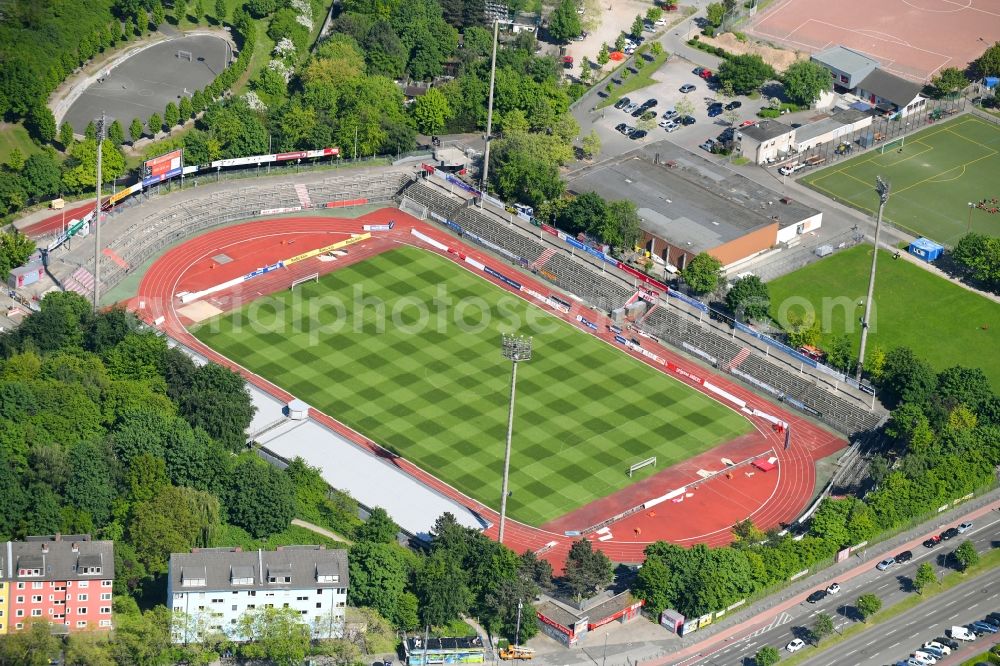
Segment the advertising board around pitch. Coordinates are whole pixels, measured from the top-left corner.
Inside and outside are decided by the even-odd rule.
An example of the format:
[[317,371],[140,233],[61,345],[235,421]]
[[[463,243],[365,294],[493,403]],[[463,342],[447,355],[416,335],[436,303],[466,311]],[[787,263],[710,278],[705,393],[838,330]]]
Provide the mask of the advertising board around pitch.
[[181,173],[183,166],[183,149],[178,149],[146,161],[143,166],[143,186],[148,186],[162,181],[168,179]]

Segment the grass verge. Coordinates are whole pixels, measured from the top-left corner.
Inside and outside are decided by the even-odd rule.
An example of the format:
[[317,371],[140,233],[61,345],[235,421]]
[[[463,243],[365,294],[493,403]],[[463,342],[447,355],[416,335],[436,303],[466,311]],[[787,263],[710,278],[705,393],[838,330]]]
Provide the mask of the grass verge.
[[[596,108],[600,109],[605,108],[617,102],[623,95],[643,88],[653,83],[652,75],[669,59],[669,53],[665,51],[653,58],[652,62],[648,62],[637,74],[630,75],[621,85],[614,87],[608,95]],[[609,78],[614,77],[614,73]],[[610,83],[608,85],[615,85]]]
[[41,150],[31,139],[28,132],[22,124],[18,123],[0,123],[0,162],[6,162],[10,154],[15,148],[19,150],[25,158],[35,153],[41,152]]
[[[912,609],[927,600],[977,576],[1000,566],[1000,549],[993,549],[982,556],[977,564],[971,567],[965,572],[949,572],[938,583],[927,588],[922,595],[912,594],[901,601],[877,613],[866,623],[855,623],[839,634],[826,638],[819,647],[810,647],[781,660],[782,666],[793,666],[812,658],[861,633]],[[974,664],[975,660],[966,663]]]

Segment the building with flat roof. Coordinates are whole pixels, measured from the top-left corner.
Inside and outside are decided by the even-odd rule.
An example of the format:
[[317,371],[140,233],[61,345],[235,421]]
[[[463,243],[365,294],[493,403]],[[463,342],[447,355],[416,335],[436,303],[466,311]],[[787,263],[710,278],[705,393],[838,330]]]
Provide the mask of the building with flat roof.
[[835,88],[840,88],[846,90],[852,90],[881,63],[876,60],[858,51],[837,45],[811,55],[811,60],[830,70]]
[[833,114],[802,126],[795,129],[794,147],[799,152],[805,152],[814,147],[823,144],[836,141],[872,124],[873,120],[873,113],[852,108],[835,110]]
[[692,258],[701,252],[707,252],[729,266],[740,263],[781,243],[787,243],[800,234],[820,228],[822,213],[762,186],[730,170],[719,170],[717,166],[676,146],[658,144],[632,152],[616,162],[602,164],[600,168],[582,170],[569,179],[568,188],[575,193],[593,191],[610,200],[626,198],[636,203],[639,215],[643,249],[662,260],[670,272],[683,269]]
[[740,130],[741,138],[740,143],[742,155],[757,164],[761,164],[776,161],[789,152],[794,145],[795,129],[777,120],[762,120],[753,125],[745,127]]
[[207,635],[220,632],[235,641],[248,640],[241,632],[240,621],[246,613],[267,608],[290,608],[300,615],[303,623],[309,626],[312,639],[341,638],[344,632],[347,591],[349,583],[347,550],[326,550],[323,546],[279,546],[274,552],[261,550],[244,552],[239,547],[227,548],[196,549],[189,553],[175,553],[170,556],[167,585],[167,605],[174,613],[172,640],[178,643],[200,642]]
[[0,619],[0,633],[23,631],[31,621],[47,621],[53,625],[53,630],[59,633],[74,633],[82,631],[112,629],[112,584],[114,576],[113,542],[109,541],[92,541],[90,534],[74,535],[31,536],[22,541],[0,542],[0,610],[4,611]]

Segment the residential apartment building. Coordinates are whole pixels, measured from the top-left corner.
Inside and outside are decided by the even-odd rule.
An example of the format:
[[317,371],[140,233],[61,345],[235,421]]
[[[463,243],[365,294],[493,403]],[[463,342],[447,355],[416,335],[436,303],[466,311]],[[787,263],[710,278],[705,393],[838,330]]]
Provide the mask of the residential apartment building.
[[1,543],[0,551],[0,633],[22,630],[32,621],[44,620],[53,623],[60,633],[112,629],[112,587],[114,575],[113,543],[109,541],[92,541],[90,535],[57,535],[28,537],[23,541]]
[[348,585],[348,562],[346,550],[327,550],[321,546],[285,546],[273,551],[244,552],[239,548],[194,549],[191,553],[170,555],[166,604],[175,613],[172,636],[175,643],[200,642],[205,635],[223,633],[233,640],[240,641],[250,638],[241,634],[240,620],[247,612],[270,608],[289,608],[300,614],[302,622],[308,625],[314,639],[343,637]]

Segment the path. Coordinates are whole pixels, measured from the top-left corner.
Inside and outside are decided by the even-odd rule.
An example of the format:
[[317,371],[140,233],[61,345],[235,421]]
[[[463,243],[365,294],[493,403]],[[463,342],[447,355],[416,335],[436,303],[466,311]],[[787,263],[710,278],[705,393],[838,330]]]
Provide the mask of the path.
[[350,546],[353,542],[327,529],[322,527],[297,518],[295,518],[290,523],[294,525],[308,530],[320,535],[336,541],[342,542]]

